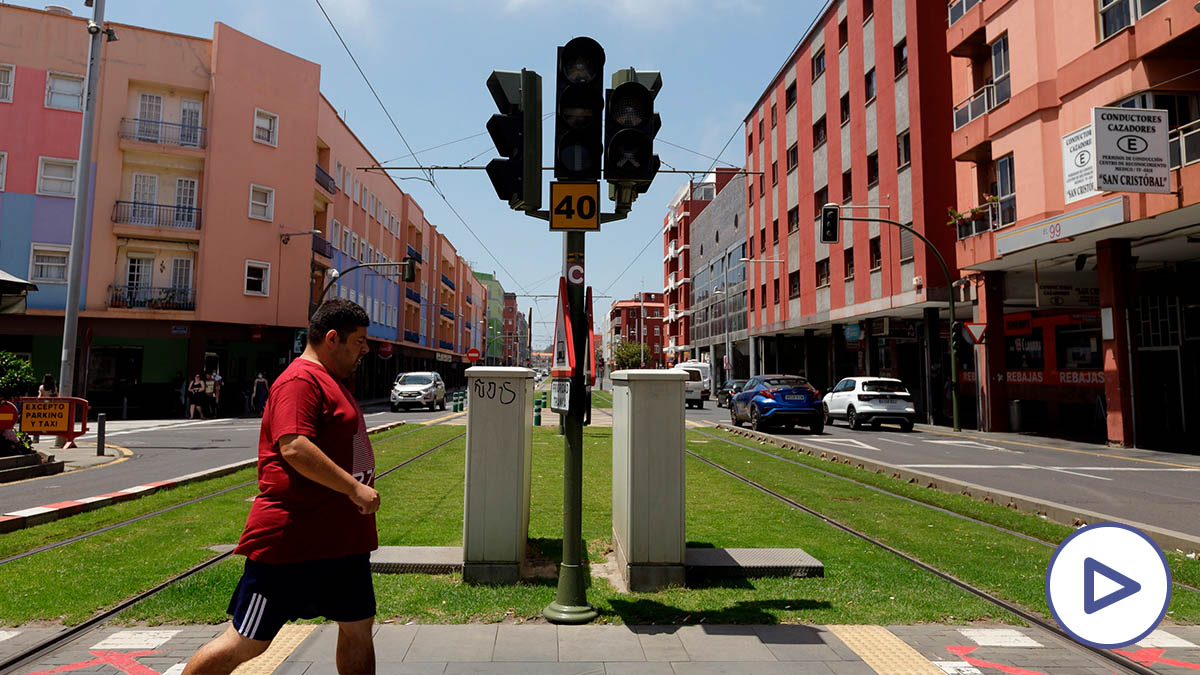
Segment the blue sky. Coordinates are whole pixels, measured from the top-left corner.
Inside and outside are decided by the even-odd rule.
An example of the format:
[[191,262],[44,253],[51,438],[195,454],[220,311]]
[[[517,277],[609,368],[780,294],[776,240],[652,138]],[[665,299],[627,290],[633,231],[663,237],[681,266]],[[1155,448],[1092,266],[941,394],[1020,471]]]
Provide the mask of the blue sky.
[[[422,164],[483,165],[496,154],[484,126],[496,109],[484,83],[492,70],[530,68],[543,75],[543,112],[553,111],[556,47],[581,34],[595,38],[607,51],[606,75],[626,66],[662,71],[663,87],[655,103],[663,124],[658,138],[715,158],[733,135],[721,158],[723,164],[744,165],[741,122],[825,2],[819,0],[320,0]],[[107,0],[106,19],[210,38],[214,21],[220,21],[279,48],[322,65],[322,91],[380,162],[413,165],[404,145],[313,0]],[[398,181],[478,271],[496,272],[507,291],[547,295],[556,292],[562,254],[562,234],[550,234],[545,223],[510,211],[498,198],[483,171],[455,171],[436,174],[446,197],[478,237],[473,236],[430,185],[416,180]],[[660,173],[627,220],[606,224],[602,232],[587,236],[587,281],[596,292],[626,299],[639,290],[662,291],[661,230],[667,203],[688,176]],[[534,304],[534,348],[546,345],[553,331],[554,301],[520,299],[523,310]],[[655,147],[665,167],[704,171],[713,161],[660,142]],[[545,167],[553,151],[553,118],[544,126]],[[80,0],[57,0],[77,14],[91,13]],[[623,276],[617,276],[653,237],[654,241]],[[479,133],[484,135],[433,150],[422,150]],[[597,299],[598,317],[612,300]],[[40,8],[47,2],[10,2]],[[395,172],[397,178],[420,174]]]

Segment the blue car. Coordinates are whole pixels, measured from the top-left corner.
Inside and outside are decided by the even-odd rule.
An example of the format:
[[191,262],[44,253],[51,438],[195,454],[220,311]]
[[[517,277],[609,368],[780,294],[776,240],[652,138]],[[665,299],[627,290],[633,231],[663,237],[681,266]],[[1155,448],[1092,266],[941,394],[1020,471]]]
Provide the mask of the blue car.
[[824,426],[824,412],[819,392],[803,377],[792,375],[764,375],[751,378],[739,393],[732,396],[730,408],[732,425],[739,428],[743,422],[749,422],[754,430],[763,430],[771,426],[790,428],[797,425],[807,426],[812,433],[822,433]]

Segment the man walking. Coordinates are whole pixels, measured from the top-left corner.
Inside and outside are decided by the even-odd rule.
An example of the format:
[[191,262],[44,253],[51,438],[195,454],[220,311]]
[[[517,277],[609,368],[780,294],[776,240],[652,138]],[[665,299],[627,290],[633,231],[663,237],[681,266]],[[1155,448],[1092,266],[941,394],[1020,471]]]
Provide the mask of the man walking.
[[199,650],[186,665],[184,675],[228,673],[242,663],[264,652],[286,621],[322,616],[339,624],[336,659],[339,673],[375,673],[375,660],[372,635],[375,604],[368,554],[379,546],[374,518],[381,499],[373,487],[375,462],[361,410],[342,381],[352,375],[368,349],[365,331],[371,321],[362,307],[347,299],[335,298],[322,303],[310,321],[307,349],[281,373],[270,390],[261,424],[258,467],[260,492],[252,507],[235,553],[247,556],[245,570],[229,604],[232,624],[223,634]]

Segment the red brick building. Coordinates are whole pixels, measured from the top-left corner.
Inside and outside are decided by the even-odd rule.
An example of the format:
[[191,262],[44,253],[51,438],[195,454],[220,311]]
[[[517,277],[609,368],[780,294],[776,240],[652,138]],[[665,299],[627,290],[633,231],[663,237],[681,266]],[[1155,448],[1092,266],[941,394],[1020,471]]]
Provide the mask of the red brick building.
[[612,304],[609,315],[610,344],[614,347],[622,341],[641,341],[649,348],[650,361],[645,364],[645,368],[661,368],[666,366],[665,343],[666,339],[663,293],[636,293],[633,299],[617,301]]

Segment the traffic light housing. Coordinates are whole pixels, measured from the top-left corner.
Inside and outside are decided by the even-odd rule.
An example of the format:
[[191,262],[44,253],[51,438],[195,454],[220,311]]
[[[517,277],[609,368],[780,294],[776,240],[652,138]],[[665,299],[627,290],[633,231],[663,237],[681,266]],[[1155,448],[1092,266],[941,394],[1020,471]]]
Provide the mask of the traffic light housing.
[[954,321],[951,326],[951,349],[955,351],[955,356],[959,366],[971,363],[971,359],[973,354],[973,342],[965,335],[965,327],[963,323],[958,321]]
[[821,212],[820,242],[826,244],[834,244],[838,243],[840,235],[840,210],[837,204],[827,203],[822,207]]
[[633,67],[615,72],[612,77],[612,88],[605,92],[604,177],[609,183],[633,185],[638,192],[645,193],[660,167],[660,161],[653,148],[653,141],[661,126],[660,116],[654,111],[654,100],[662,85],[661,74],[656,71],[637,72]]
[[410,283],[416,281],[416,273],[415,260],[409,256],[402,259],[400,268],[402,281],[405,283]]
[[492,159],[485,169],[499,198],[509,201],[510,208],[530,212],[541,208],[541,163],[542,147],[541,124],[541,78],[536,72],[523,69],[519,72],[509,71],[493,71],[487,81],[487,86],[500,112],[489,119],[486,127],[502,158]]
[[602,152],[602,118],[604,106],[604,98],[602,78],[605,54],[600,44],[588,37],[577,37],[558,48],[555,126],[554,173],[556,179],[567,181],[595,181],[601,178]]

